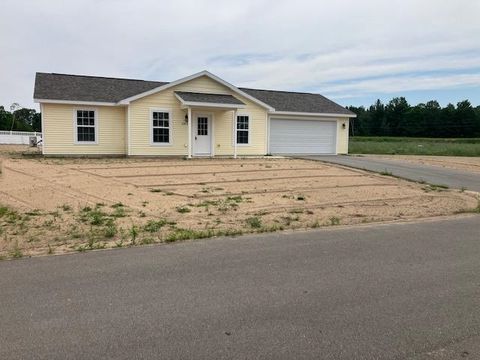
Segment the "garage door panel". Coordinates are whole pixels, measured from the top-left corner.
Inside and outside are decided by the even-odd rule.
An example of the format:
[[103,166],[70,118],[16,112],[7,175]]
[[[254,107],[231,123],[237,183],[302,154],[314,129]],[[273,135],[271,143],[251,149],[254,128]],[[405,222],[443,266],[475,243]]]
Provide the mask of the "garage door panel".
[[282,119],[271,119],[270,126],[270,153],[275,154],[334,154],[336,151],[336,132],[337,126],[336,121],[304,120]]

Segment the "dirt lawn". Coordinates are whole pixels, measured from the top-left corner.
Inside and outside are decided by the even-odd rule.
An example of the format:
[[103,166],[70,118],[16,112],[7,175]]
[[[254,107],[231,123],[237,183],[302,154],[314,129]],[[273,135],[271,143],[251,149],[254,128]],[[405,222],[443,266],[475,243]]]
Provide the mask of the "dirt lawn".
[[60,159],[26,158],[14,153],[18,148],[4,147],[0,149],[2,164],[0,179],[0,256],[4,258],[156,243],[223,235],[229,236],[243,233],[373,222],[436,216],[471,210],[478,206],[477,194],[441,189],[357,170],[343,168],[312,161],[274,158],[170,160],[150,159]]
[[423,164],[448,168],[459,170],[463,170],[471,172],[480,172],[480,157],[465,157],[443,156],[429,156],[407,155],[365,155],[369,157],[389,159],[396,160],[394,159],[407,161],[419,164]]

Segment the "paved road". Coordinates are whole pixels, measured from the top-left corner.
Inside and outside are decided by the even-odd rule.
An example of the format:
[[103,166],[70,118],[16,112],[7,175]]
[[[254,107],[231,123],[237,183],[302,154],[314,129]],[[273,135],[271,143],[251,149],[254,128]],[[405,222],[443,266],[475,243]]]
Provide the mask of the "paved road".
[[336,155],[338,156],[307,156],[302,158],[317,160],[378,172],[387,171],[397,176],[416,181],[425,181],[430,184],[445,185],[453,188],[460,189],[463,187],[470,190],[480,192],[480,174],[461,170],[450,169],[427,165],[417,164],[402,160],[379,159],[369,157]]
[[426,222],[324,229],[307,232],[283,233],[198,241],[167,245],[0,262],[0,359],[332,359],[431,359],[480,358],[480,216]]

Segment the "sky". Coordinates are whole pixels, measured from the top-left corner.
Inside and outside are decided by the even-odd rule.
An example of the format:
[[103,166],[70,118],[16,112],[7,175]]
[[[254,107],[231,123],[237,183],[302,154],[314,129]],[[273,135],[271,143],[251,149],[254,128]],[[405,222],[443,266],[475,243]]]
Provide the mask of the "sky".
[[405,96],[411,104],[436,99],[443,105],[469,99],[475,106],[480,104],[480,0],[315,0],[245,0],[241,1],[191,0],[61,0],[1,0],[2,17],[0,23],[0,104],[8,108],[14,101],[25,107],[39,107],[32,102],[35,71],[171,81],[206,69],[236,86],[320,93],[343,105],[371,105],[377,98],[385,102],[396,96]]

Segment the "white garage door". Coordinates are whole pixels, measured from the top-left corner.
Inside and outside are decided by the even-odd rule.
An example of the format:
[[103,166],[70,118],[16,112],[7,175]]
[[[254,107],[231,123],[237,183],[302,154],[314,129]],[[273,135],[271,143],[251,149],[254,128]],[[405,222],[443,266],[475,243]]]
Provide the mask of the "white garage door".
[[336,154],[336,133],[337,125],[336,121],[304,120],[282,119],[271,119],[270,124],[270,154]]

